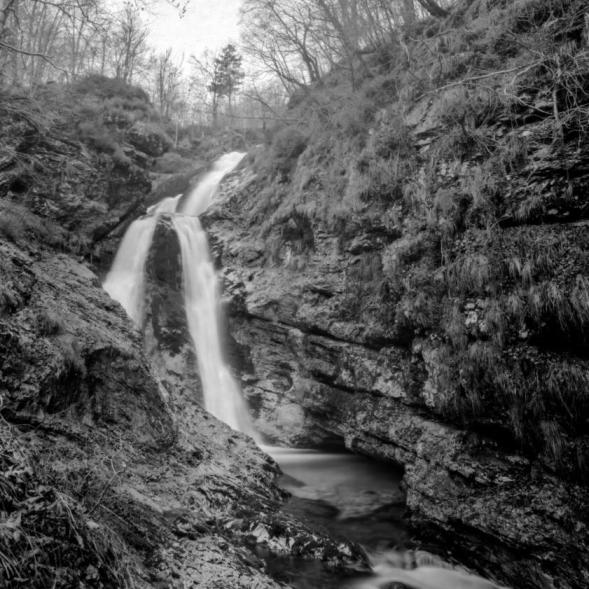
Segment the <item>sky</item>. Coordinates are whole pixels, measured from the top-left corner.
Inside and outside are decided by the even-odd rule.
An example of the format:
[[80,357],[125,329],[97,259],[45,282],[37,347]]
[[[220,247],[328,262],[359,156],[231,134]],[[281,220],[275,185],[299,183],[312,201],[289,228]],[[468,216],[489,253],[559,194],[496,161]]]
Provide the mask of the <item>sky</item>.
[[188,7],[184,16],[180,17],[178,10],[174,8],[165,0],[158,0],[146,17],[150,30],[149,44],[158,50],[165,50],[171,46],[175,56],[179,59],[183,54],[187,60],[190,55],[201,56],[206,49],[215,52],[231,41],[239,42],[239,30],[238,26],[239,10],[242,0],[189,0]]

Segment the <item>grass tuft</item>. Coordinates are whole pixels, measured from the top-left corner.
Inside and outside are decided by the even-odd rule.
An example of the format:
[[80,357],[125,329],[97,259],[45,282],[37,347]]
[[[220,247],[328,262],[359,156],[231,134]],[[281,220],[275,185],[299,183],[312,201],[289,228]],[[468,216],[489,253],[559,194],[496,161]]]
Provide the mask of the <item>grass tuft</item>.
[[42,589],[49,587],[117,587],[123,589],[132,589],[130,558],[121,540],[108,528],[90,520],[84,510],[74,499],[50,486],[41,483],[31,465],[24,456],[13,448],[4,434],[0,440],[0,577],[4,586],[13,588]]

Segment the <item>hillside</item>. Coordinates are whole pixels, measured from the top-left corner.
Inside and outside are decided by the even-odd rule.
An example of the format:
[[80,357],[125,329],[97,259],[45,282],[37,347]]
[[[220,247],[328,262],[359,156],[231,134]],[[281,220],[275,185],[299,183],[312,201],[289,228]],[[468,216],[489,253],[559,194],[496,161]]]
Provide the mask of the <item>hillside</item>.
[[205,220],[225,274],[234,364],[241,372],[245,393],[257,417],[256,426],[272,439],[300,445],[339,442],[347,448],[404,466],[410,519],[417,533],[479,571],[521,588],[584,587],[589,581],[587,515],[589,384],[587,325],[589,317],[586,186],[589,160],[585,149],[589,108],[589,40],[585,2],[570,0],[501,2],[464,2],[445,20],[426,20],[388,46],[361,57],[362,80],[353,87],[345,72],[335,72],[292,100],[287,125],[278,130],[271,145],[250,154],[249,164],[234,176]]

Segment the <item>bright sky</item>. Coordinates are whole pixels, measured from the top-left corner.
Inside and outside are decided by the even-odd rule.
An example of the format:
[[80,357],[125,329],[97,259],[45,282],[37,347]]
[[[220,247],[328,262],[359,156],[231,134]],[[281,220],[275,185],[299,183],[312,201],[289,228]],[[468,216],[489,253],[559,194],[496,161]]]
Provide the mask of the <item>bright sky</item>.
[[185,15],[180,18],[178,10],[173,8],[166,0],[159,0],[152,11],[153,16],[147,18],[150,29],[149,43],[155,48],[163,51],[172,46],[175,57],[180,58],[183,53],[186,59],[192,54],[199,56],[207,49],[214,53],[229,42],[237,43],[239,39],[238,21],[239,17],[239,10],[242,0],[190,0]]

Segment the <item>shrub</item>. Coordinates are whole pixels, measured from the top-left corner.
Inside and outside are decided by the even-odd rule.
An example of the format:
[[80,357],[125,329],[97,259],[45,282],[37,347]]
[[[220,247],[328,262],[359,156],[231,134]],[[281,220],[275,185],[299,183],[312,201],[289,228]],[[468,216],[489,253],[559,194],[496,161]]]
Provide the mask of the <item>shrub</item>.
[[575,0],[516,0],[508,10],[506,17],[506,26],[515,34],[522,34],[541,27],[554,18],[562,17],[566,10],[568,10]]
[[65,243],[66,232],[60,227],[50,220],[42,218],[34,214],[22,206],[10,201],[0,200],[0,235],[12,242],[18,244],[26,237],[37,239],[42,242],[50,246],[58,248],[63,247]]
[[468,195],[448,189],[439,189],[436,193],[433,203],[433,209],[437,217],[439,226],[443,237],[447,238],[451,237],[459,231],[464,229],[464,220],[466,211],[471,201]]
[[288,126],[277,132],[272,143],[271,150],[272,164],[275,170],[285,176],[289,175],[297,161],[299,157],[307,147],[308,140],[307,136],[296,127],[292,126]]
[[346,137],[355,137],[359,136],[364,137],[368,134],[376,109],[375,104],[371,101],[366,99],[365,95],[361,92],[353,92],[343,100],[341,97],[335,106],[331,106],[329,116],[329,123]]
[[62,320],[57,315],[50,311],[44,309],[39,312],[36,318],[36,329],[38,334],[42,336],[53,336],[62,333],[64,328]]
[[399,158],[390,159],[385,159],[377,157],[369,157],[361,160],[361,164],[363,182],[360,183],[360,197],[366,202],[376,200],[390,205],[403,199],[403,180],[408,176],[408,168],[407,163]]
[[372,135],[369,142],[369,146],[372,152],[377,156],[385,159],[397,156],[405,158],[415,156],[416,152],[412,135],[402,116],[394,112],[384,114]]
[[497,152],[496,156],[500,165],[506,172],[511,173],[518,172],[528,163],[529,145],[528,139],[516,134],[511,134],[506,141]]
[[116,97],[130,101],[149,103],[149,97],[143,89],[137,86],[130,85],[120,80],[97,74],[90,74],[74,83],[72,88],[74,92],[82,95],[88,94],[105,99],[114,98]]
[[139,150],[153,157],[160,156],[171,148],[173,144],[172,139],[167,135],[162,127],[155,123],[147,121],[138,121],[130,128],[126,135],[128,142]]
[[470,207],[466,216],[466,221],[467,225],[472,226],[485,227],[494,222],[498,214],[499,206],[502,198],[504,186],[504,179],[500,177],[494,168],[493,163],[488,161],[480,165],[471,166],[462,180],[462,188],[470,200]]
[[450,292],[466,294],[484,294],[496,284],[497,278],[495,271],[488,257],[483,254],[473,254],[466,256],[460,257],[452,263],[446,267],[446,279]]
[[496,120],[505,107],[496,91],[480,89],[470,89],[461,85],[446,96],[440,122],[449,127],[458,125],[465,131],[472,130]]
[[0,236],[2,236],[14,243],[19,243],[24,236],[25,232],[25,224],[22,216],[16,214],[12,211],[1,210],[0,219]]
[[88,120],[79,122],[78,127],[79,133],[82,140],[88,143],[98,151],[112,154],[119,146],[118,142],[113,137],[111,132],[106,128],[102,122],[94,120]]
[[157,172],[167,174],[173,174],[188,171],[194,168],[195,163],[193,159],[186,158],[175,152],[167,152],[157,159],[155,165],[154,170]]
[[383,250],[382,261],[384,271],[388,276],[393,277],[399,273],[407,266],[414,264],[427,254],[430,250],[431,244],[428,240],[427,235],[421,233],[415,236],[405,236],[389,245]]

